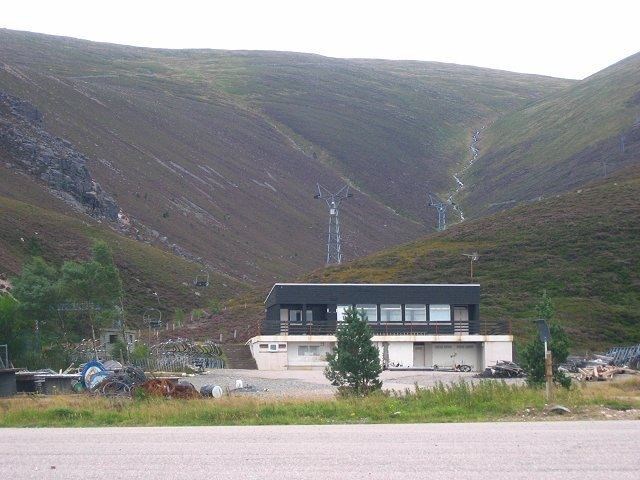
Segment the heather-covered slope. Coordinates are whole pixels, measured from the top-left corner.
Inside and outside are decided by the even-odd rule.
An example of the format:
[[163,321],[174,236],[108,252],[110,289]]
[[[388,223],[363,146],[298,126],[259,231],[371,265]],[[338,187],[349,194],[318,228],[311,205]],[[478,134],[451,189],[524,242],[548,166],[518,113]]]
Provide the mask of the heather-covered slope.
[[559,319],[570,333],[576,347],[596,348],[613,344],[640,342],[640,216],[640,169],[634,168],[609,179],[554,198],[511,209],[498,214],[458,225],[447,231],[407,245],[393,248],[339,267],[321,270],[305,279],[326,282],[464,282],[469,280],[469,260],[461,254],[476,251],[481,255],[476,265],[474,279],[482,285],[481,317],[512,319],[516,335],[530,329],[530,320],[535,316],[533,308],[545,288],[553,298]]
[[520,110],[505,115],[481,133],[479,157],[463,178],[465,186],[459,198],[468,214],[478,216],[525,201],[566,191],[633,164],[640,164],[640,53],[638,53],[538,102]]
[[[53,208],[44,209],[16,200],[12,193],[2,189],[0,197],[0,273],[10,277],[19,273],[22,264],[32,255],[38,255],[59,266],[64,260],[88,258],[94,240],[105,240],[112,250],[124,284],[127,319],[128,325],[143,327],[142,314],[145,308],[158,307],[164,312],[166,318],[171,318],[175,308],[187,309],[206,306],[213,298],[225,300],[242,292],[247,287],[234,280],[220,275],[212,275],[210,288],[195,288],[194,279],[201,271],[198,265],[149,245],[127,238],[86,217],[65,215],[54,210],[63,211],[65,207],[61,201],[46,199]],[[30,180],[16,176],[14,185],[19,189],[29,188]],[[11,175],[4,170],[0,168],[0,173]]]
[[[32,104],[40,111],[46,132],[64,138],[87,159],[89,171],[129,216],[158,234],[151,239],[161,248],[176,247],[204,259],[215,270],[244,282],[266,282],[322,265],[324,259],[325,205],[312,199],[316,181],[336,189],[346,180],[359,188],[344,207],[343,220],[346,258],[352,258],[417,237],[427,229],[419,221],[426,218],[424,190],[447,190],[456,165],[464,159],[471,130],[478,125],[573,83],[565,80],[432,63],[337,60],[311,55],[262,52],[233,52],[202,50],[170,51],[117,46],[0,29],[0,89]],[[45,207],[36,194],[23,200]]]

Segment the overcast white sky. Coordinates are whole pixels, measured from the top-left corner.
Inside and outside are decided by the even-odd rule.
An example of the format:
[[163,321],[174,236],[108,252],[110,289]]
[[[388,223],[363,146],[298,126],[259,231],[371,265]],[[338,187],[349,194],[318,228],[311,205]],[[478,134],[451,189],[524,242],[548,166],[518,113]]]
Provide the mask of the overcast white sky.
[[640,0],[490,0],[392,1],[328,0],[226,0],[222,1],[50,0],[3,1],[0,7],[0,27],[46,33],[131,45],[173,48],[197,47],[202,48],[280,50],[317,53],[329,56],[427,60],[440,61],[573,78],[582,78],[640,50]]

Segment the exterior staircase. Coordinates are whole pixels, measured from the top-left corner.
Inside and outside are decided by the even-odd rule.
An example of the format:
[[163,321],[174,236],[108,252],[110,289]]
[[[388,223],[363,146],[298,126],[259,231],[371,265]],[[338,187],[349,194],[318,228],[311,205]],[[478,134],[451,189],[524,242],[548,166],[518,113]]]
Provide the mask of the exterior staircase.
[[226,357],[226,361],[225,368],[236,369],[245,369],[256,370],[257,366],[255,360],[252,356],[249,346],[242,343],[238,344],[222,344],[221,347]]

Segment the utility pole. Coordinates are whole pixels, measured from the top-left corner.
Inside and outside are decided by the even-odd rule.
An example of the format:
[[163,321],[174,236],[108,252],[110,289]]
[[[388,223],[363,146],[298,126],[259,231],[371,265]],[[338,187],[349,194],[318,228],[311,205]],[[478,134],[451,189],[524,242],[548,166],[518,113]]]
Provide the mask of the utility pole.
[[446,215],[447,203],[440,200],[436,194],[432,193],[428,193],[429,201],[428,206],[433,207],[437,210],[438,214],[438,220],[437,231],[444,231],[446,228]]
[[479,259],[479,254],[476,252],[474,252],[470,254],[464,253],[463,255],[469,258],[470,260],[470,279],[473,280],[473,263]]
[[324,199],[329,209],[329,227],[327,241],[327,250],[326,265],[337,264],[342,264],[341,238],[339,216],[339,209],[342,201],[353,196],[349,191],[349,187],[347,184],[335,193],[330,192],[327,188],[317,183],[318,193],[313,197],[317,199]]

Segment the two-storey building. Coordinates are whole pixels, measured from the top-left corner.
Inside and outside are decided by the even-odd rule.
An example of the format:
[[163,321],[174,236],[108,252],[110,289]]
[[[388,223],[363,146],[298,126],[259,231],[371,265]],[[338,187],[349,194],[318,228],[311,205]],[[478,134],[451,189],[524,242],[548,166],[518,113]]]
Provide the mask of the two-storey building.
[[483,321],[480,316],[480,286],[476,284],[340,284],[276,283],[265,300],[265,318],[261,327],[261,334],[252,338],[248,342],[259,369],[270,370],[324,368],[326,355],[336,343],[335,334],[348,307],[353,307],[364,312],[374,333],[373,341],[378,347],[383,365],[392,368],[447,368],[459,363],[469,365],[475,370],[481,370],[499,360],[512,360],[512,338],[506,322]]

